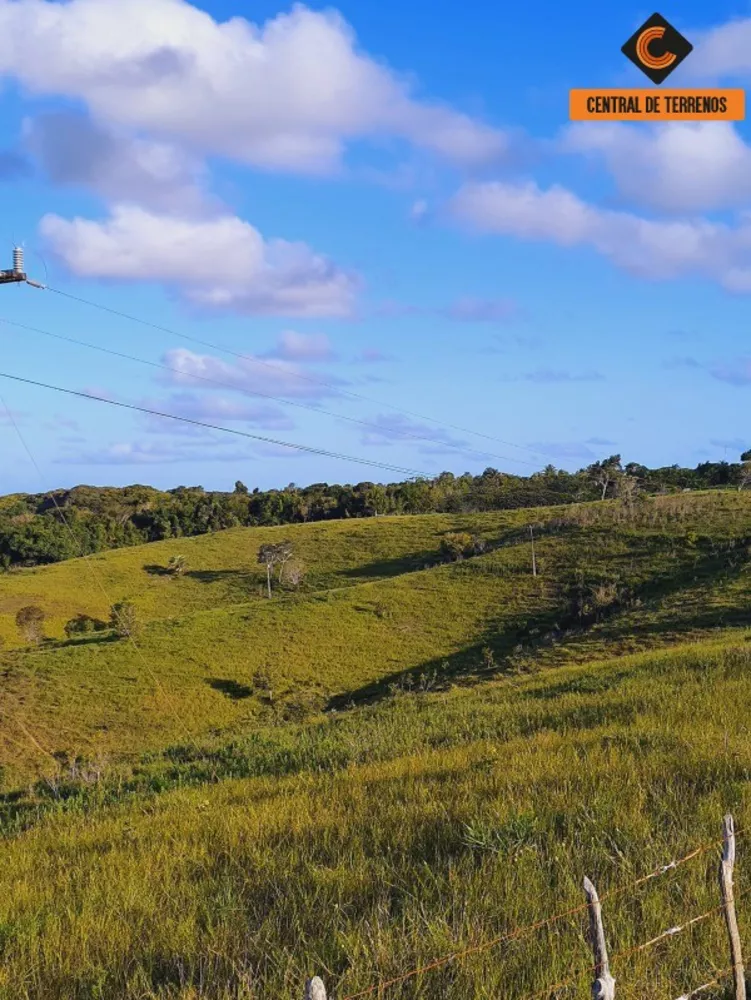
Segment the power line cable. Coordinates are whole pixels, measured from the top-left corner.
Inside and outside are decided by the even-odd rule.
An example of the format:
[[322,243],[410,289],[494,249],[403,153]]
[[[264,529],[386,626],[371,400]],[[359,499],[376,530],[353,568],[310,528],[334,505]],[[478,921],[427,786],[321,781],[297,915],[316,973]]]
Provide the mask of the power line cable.
[[237,358],[259,364],[283,374],[326,387],[339,395],[344,395],[376,405],[386,407],[402,414],[460,432],[498,443],[546,458],[542,453],[531,448],[481,432],[443,421],[341,387],[316,377],[287,369],[259,357],[238,352],[228,347],[198,338],[173,329],[87,299],[48,285],[42,285],[35,282],[34,286],[88,306],[205,347],[228,354]]
[[239,386],[196,373],[183,371],[160,362],[152,361],[65,335],[56,333],[37,327],[0,317],[0,323],[38,334],[63,342],[69,343],[112,356],[228,389],[250,397],[259,397],[306,410],[365,427],[383,436],[394,434],[413,439],[452,448],[456,452],[486,458],[495,458],[507,461],[536,467],[534,463],[522,459],[481,451],[410,431],[403,428],[385,428],[375,423],[346,415],[338,414],[318,406]]
[[[130,631],[127,637],[145,671],[152,681],[156,690],[165,700],[174,719],[178,721],[178,728],[193,745],[199,756],[205,756],[198,743],[184,724],[182,718],[175,710],[164,687],[150,666],[142,650]],[[63,509],[59,504],[53,491],[46,491],[50,497],[54,506],[74,545],[78,550],[93,579],[109,605],[113,606],[112,599],[103,581],[99,576],[90,556],[86,553],[76,537]],[[0,400],[21,444],[44,486],[44,478],[41,469],[13,414],[1,395]],[[20,720],[16,717],[15,722],[39,748],[50,755],[21,725]]]
[[330,451],[312,446],[299,444],[210,423],[101,396],[22,377],[0,371],[0,377],[21,383],[107,404],[113,406],[162,418],[170,419],[207,429],[308,453],[348,461],[410,476],[428,477],[428,473],[412,469]]

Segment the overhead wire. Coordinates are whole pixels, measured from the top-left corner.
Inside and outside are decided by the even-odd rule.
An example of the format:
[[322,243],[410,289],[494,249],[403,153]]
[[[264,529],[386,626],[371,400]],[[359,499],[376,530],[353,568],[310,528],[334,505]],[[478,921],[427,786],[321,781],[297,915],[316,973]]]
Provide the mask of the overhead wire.
[[172,373],[184,378],[188,378],[238,392],[251,398],[258,397],[332,417],[332,418],[364,427],[386,437],[393,435],[447,447],[458,453],[484,458],[494,458],[515,463],[536,467],[535,463],[522,459],[474,449],[399,427],[385,427],[376,423],[347,415],[335,413],[317,405],[287,398],[237,385],[194,372],[189,372],[163,363],[150,360],[30,325],[0,317],[0,323],[45,336],[60,341],[89,349],[111,356]]
[[203,428],[273,445],[280,446],[303,452],[365,465],[414,477],[427,477],[428,473],[418,470],[335,452],[313,446],[300,444],[211,423],[102,396],[23,377],[0,371],[0,377],[17,382],[54,391],[76,397],[90,400],[144,414],[172,420]]
[[38,288],[119,317],[149,328],[157,330],[179,338],[268,368],[285,375],[326,387],[337,394],[346,396],[390,409],[416,419],[423,420],[448,429],[505,445],[541,457],[547,458],[543,453],[526,446],[478,431],[431,417],[345,388],[317,377],[280,366],[266,359],[236,351],[229,347],[189,335],[183,332],[96,302],[52,286],[33,282],[27,282]]

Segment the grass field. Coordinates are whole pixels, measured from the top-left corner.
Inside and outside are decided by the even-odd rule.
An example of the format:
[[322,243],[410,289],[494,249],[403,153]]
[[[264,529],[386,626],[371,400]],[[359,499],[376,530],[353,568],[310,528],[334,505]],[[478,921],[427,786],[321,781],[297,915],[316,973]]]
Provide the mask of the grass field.
[[[431,516],[260,530],[249,529],[108,553],[95,562],[113,599],[133,598],[146,625],[137,646],[105,636],[4,653],[0,738],[5,794],[0,800],[4,864],[0,870],[0,999],[166,998],[227,1000],[300,995],[306,974],[321,973],[339,1000],[397,974],[580,903],[583,873],[606,892],[719,837],[723,812],[732,808],[740,829],[751,826],[751,641],[751,497],[739,492],[654,499],[632,511],[614,504],[454,518]],[[728,965],[722,922],[716,913],[642,953],[626,954],[634,945],[718,904],[715,846],[685,865],[605,903],[619,997],[671,1000]],[[583,914],[577,913],[550,927],[393,985],[378,1000],[475,1000],[497,997],[568,1000],[589,990]],[[76,561],[0,577],[0,602],[7,636],[16,607],[33,599],[60,622],[79,611],[102,615],[108,599],[75,584],[87,567]],[[255,552],[263,540],[292,537],[310,572],[302,592],[262,598]],[[442,533],[466,527],[488,540],[489,552],[456,564],[437,565]],[[740,837],[737,881],[742,933],[751,928],[751,843]],[[149,570],[179,551],[198,575],[172,580]],[[538,577],[531,576],[530,519],[536,524]]]

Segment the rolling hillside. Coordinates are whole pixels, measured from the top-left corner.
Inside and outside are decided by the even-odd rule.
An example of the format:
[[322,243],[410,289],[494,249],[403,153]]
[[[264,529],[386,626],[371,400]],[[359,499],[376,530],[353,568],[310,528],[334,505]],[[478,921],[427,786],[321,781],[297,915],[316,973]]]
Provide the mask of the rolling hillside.
[[[247,1000],[299,994],[306,974],[320,972],[339,998],[581,902],[581,875],[588,872],[603,890],[624,885],[718,836],[722,813],[731,808],[742,831],[751,821],[751,744],[746,716],[751,694],[751,494],[727,492],[459,517],[431,515],[269,529],[234,529],[195,539],[159,543],[0,577],[4,635],[0,743],[5,793],[0,800],[5,865],[0,873],[0,996],[3,1000],[117,998]],[[623,995],[669,1000],[721,969],[726,957],[722,921],[708,918],[655,951],[628,955],[630,947],[716,905],[715,854],[705,850],[685,866],[607,903],[614,967]],[[388,987],[382,1000],[540,996],[567,1000],[588,990],[589,960],[580,914],[551,928]],[[145,627],[135,644],[104,632],[65,642],[61,623],[77,612],[104,617],[111,600],[134,600]],[[264,570],[254,562],[259,544],[290,537],[309,572],[301,590],[263,597]],[[52,616],[54,638],[37,649],[13,648],[15,610],[32,600]],[[485,552],[455,563],[440,560],[441,540],[458,529],[483,538]],[[751,846],[741,837],[738,880],[741,921],[747,921]],[[173,580],[160,571],[176,553],[188,557],[188,573]],[[537,576],[533,575],[529,523],[534,523]]]

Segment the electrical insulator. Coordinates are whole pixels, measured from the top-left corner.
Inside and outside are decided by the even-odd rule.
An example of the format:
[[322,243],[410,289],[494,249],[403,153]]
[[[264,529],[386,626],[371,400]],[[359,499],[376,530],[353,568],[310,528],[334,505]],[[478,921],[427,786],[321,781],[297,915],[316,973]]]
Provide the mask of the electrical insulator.
[[24,252],[22,247],[15,247],[13,251],[13,270],[17,273],[23,273],[24,267]]

